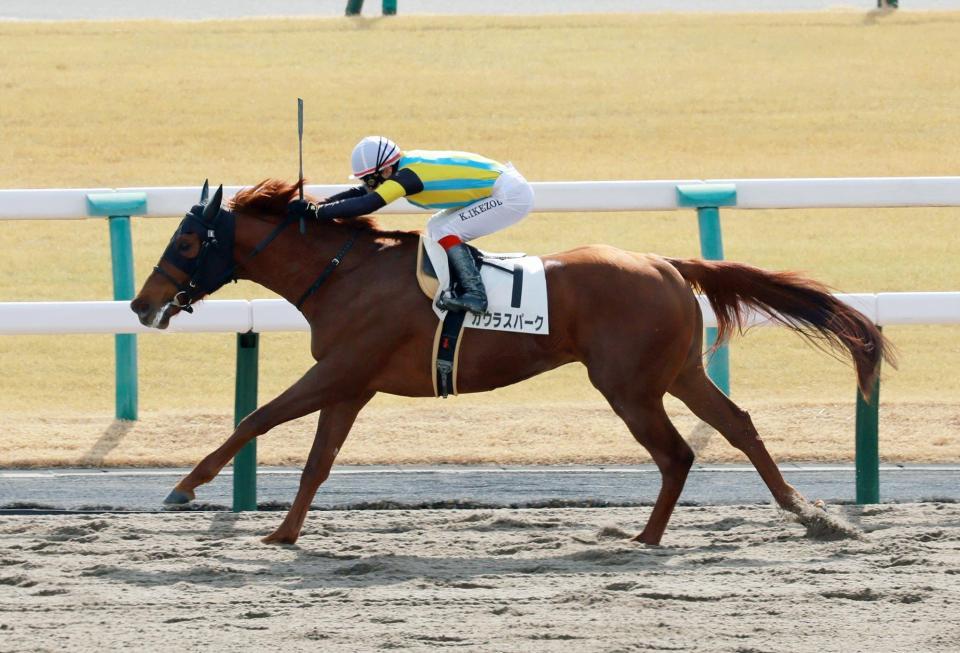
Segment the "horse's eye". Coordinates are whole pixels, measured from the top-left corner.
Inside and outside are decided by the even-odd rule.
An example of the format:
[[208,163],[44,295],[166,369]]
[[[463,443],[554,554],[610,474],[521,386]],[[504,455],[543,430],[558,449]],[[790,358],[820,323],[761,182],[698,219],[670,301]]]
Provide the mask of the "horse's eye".
[[186,253],[190,248],[190,243],[187,241],[181,241],[177,246],[178,251]]

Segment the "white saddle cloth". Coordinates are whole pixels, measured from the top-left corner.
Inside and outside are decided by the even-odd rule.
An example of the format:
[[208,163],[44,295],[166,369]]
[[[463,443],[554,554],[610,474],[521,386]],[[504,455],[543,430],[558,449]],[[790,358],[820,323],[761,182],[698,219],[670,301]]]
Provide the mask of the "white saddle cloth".
[[[468,328],[547,335],[549,331],[546,279],[542,260],[538,257],[519,254],[497,254],[482,252],[485,264],[481,266],[481,276],[488,296],[488,312],[483,314],[468,313],[463,325]],[[449,266],[446,253],[442,246],[428,238],[421,238],[439,282],[433,301],[433,309],[441,322],[448,311],[437,307],[437,299],[450,284]]]

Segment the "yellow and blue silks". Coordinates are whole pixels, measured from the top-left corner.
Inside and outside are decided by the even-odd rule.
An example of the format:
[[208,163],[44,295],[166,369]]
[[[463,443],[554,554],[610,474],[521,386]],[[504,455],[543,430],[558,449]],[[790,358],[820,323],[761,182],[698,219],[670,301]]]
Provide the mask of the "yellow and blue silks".
[[[478,200],[491,196],[494,183],[506,167],[502,164],[477,154],[455,151],[440,151],[412,150],[405,153],[397,164],[399,170],[407,169],[416,174],[423,184],[423,191],[405,197],[408,201],[422,208],[437,210],[462,207]],[[387,204],[407,194],[403,187],[391,178],[375,190]]]

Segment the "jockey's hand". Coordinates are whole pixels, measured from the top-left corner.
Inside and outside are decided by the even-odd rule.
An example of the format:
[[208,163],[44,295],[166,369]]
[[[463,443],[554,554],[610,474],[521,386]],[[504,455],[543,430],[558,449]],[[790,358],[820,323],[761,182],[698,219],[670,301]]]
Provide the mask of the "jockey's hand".
[[315,218],[317,209],[318,208],[316,204],[303,199],[299,199],[289,202],[287,209],[287,214],[289,217],[304,218]]
[[301,199],[289,202],[287,212],[289,216],[295,218],[324,219],[321,215],[321,205],[316,203]]

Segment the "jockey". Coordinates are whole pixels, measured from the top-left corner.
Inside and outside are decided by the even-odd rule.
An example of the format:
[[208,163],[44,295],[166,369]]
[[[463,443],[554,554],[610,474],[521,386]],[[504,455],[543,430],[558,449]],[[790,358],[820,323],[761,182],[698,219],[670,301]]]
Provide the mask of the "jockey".
[[402,197],[422,208],[438,210],[427,223],[427,236],[444,247],[463,292],[458,296],[442,295],[438,304],[447,310],[483,313],[487,307],[486,292],[474,259],[465,243],[508,227],[524,218],[533,207],[533,191],[528,182],[509,163],[505,164],[468,152],[413,150],[403,152],[389,139],[379,136],[367,136],[358,143],[352,153],[352,178],[361,180],[363,184],[328,198],[318,205],[296,199],[290,206],[291,215],[314,217],[321,220],[355,217],[371,213]]

